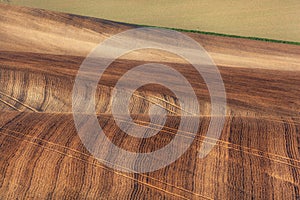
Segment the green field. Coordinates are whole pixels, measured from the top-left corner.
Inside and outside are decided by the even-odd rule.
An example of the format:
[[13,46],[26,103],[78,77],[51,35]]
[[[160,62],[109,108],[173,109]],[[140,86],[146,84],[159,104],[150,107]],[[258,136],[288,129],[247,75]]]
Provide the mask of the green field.
[[166,0],[162,1],[154,0],[149,1],[145,0],[87,0],[83,1],[73,0],[53,0],[49,1],[41,0],[11,0],[10,4],[17,5],[21,5],[71,13],[131,23],[193,30],[197,30],[235,35],[257,37],[290,41],[300,42],[300,0],[294,0],[222,0],[207,1],[201,0]]

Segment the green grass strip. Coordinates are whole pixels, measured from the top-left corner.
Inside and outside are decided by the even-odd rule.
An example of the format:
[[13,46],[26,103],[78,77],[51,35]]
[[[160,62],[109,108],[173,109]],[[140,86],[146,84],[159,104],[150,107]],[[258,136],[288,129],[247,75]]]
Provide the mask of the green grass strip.
[[[300,42],[288,41],[272,39],[255,37],[247,36],[243,36],[227,34],[213,32],[209,32],[196,30],[190,30],[177,28],[173,28],[156,26],[147,25],[135,24],[131,24],[124,22],[120,22],[109,20],[108,21],[119,23],[136,26],[148,27],[157,28],[161,28],[178,31],[183,32],[187,32],[203,34],[210,35],[227,37],[236,38],[248,39],[253,40],[263,41],[268,42],[279,43],[295,45],[299,45],[300,47]],[[3,1],[7,1],[4,3],[10,2],[6,0],[0,0],[1,3],[3,3]],[[80,16],[83,17],[88,17],[86,16]],[[45,9],[40,9],[43,10]],[[75,15],[77,14],[72,14]],[[79,16],[81,15],[76,15]],[[68,12],[67,14],[69,14]],[[106,18],[105,20],[107,20]]]
[[300,42],[287,41],[281,40],[272,39],[264,38],[255,37],[247,36],[241,36],[228,34],[224,34],[220,33],[210,32],[195,30],[189,30],[177,28],[161,27],[157,26],[143,25],[136,25],[139,26],[148,27],[157,28],[161,28],[178,31],[183,32],[187,32],[203,34],[210,35],[219,36],[235,38],[239,38],[246,39],[262,41],[268,42],[279,43],[295,45],[300,45]]

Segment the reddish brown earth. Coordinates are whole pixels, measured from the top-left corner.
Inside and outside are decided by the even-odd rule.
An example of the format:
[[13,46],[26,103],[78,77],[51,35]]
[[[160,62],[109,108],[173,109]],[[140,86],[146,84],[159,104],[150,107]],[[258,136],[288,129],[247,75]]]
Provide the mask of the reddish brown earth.
[[130,25],[117,23],[98,19],[27,8],[0,5],[0,149],[0,199],[22,199],[26,198],[43,199],[181,199],[300,199],[300,46],[188,33],[184,33],[196,40],[207,50],[217,65],[223,78],[227,95],[227,112],[225,125],[222,134],[215,147],[207,157],[200,159],[197,155],[206,133],[210,118],[219,116],[209,116],[210,100],[207,88],[201,77],[183,60],[172,54],[153,50],[132,52],[116,60],[106,72],[98,85],[96,99],[96,112],[106,135],[118,146],[131,151],[148,152],[162,147],[173,139],[183,111],[173,93],[157,85],[147,86],[135,92],[129,105],[132,116],[138,124],[144,125],[148,124],[148,108],[151,103],[165,107],[168,112],[168,119],[160,134],[148,140],[140,140],[129,137],[118,128],[111,114],[110,105],[112,88],[125,71],[143,63],[154,62],[162,62],[173,67],[186,76],[195,90],[202,113],[199,117],[200,123],[198,134],[189,150],[174,163],[157,171],[141,174],[125,173],[110,168],[98,161],[85,149],[76,131],[72,114],[72,91],[76,74],[82,62],[91,50],[100,42],[112,35],[134,27]]

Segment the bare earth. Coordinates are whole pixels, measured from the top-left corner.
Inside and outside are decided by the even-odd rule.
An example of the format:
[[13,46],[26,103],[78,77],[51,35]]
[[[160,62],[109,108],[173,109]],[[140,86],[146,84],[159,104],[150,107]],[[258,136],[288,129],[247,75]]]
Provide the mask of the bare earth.
[[53,0],[49,1],[33,0],[10,0],[11,4],[33,7],[62,12],[71,13],[129,23],[140,24],[196,30],[238,35],[247,36],[259,37],[300,42],[300,0],[240,0],[236,1],[230,0],[213,0],[209,1],[203,0],[163,0],[165,1],[157,0],[114,0],[110,1],[104,0],[87,0],[83,1],[75,0],[71,1],[65,0]]
[[183,60],[174,55],[153,50],[132,52],[115,61],[99,82],[96,98],[96,109],[100,124],[103,128],[106,135],[118,146],[131,151],[148,152],[162,147],[170,142],[175,135],[182,111],[173,94],[156,85],[136,91],[129,106],[132,116],[137,123],[145,126],[148,122],[148,105],[153,104],[164,106],[168,112],[167,122],[159,134],[146,140],[141,140],[128,136],[119,129],[111,115],[110,105],[112,88],[125,71],[135,66],[149,62],[163,62],[173,67],[186,76],[195,90],[203,115],[198,116],[201,124],[198,134],[189,150],[173,164],[151,173],[137,174],[123,173],[107,167],[90,155],[81,142],[75,128],[72,113],[72,89],[79,66],[91,50],[100,42],[112,35],[134,27],[129,25],[92,18],[35,9],[0,5],[0,129],[0,199],[22,199],[26,198],[45,199],[218,199],[300,199],[300,191],[300,46],[197,34],[185,33],[200,43],[209,53],[217,65],[223,78],[227,94],[227,113],[225,126],[216,146],[206,158],[200,160],[197,155],[205,136],[210,119],[217,116],[208,117],[210,104],[208,91],[202,78]]

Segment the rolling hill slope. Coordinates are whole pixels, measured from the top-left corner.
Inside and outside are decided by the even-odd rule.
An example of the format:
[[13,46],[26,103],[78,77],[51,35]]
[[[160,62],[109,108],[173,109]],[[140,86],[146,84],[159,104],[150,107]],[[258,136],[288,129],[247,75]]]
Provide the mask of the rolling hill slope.
[[284,1],[276,0],[247,0],[231,1],[215,0],[208,2],[204,0],[188,0],[184,1],[174,0],[166,0],[162,1],[156,0],[149,1],[145,0],[129,0],[125,1],[121,0],[108,1],[104,0],[88,0],[84,1],[74,0],[72,2],[65,0],[54,0],[50,1],[30,0],[25,1],[21,0],[9,0],[10,4],[15,5],[34,7],[56,11],[76,14],[137,24],[141,24],[185,29],[190,30],[196,30],[220,33],[273,39],[300,42],[299,30],[300,24],[300,17],[299,10],[300,4],[298,0],[288,0]]
[[[137,51],[129,53],[116,60],[98,83],[96,99],[96,113],[105,133],[115,144],[129,151],[142,152],[149,152],[162,147],[170,142],[176,133],[181,116],[184,112],[173,93],[157,85],[146,86],[135,92],[129,107],[132,116],[135,122],[146,126],[149,122],[148,111],[149,105],[155,104],[166,108],[168,118],[164,127],[153,123],[153,129],[162,129],[158,135],[145,140],[138,139],[128,136],[119,129],[111,114],[112,89],[124,72],[132,67],[149,62],[158,62],[167,64],[185,75],[193,87],[198,98],[201,111],[199,117],[200,127],[197,135],[188,151],[174,163],[157,171],[142,174],[121,172],[110,168],[98,161],[85,149],[76,131],[72,114],[72,91],[76,75],[80,65],[91,50],[100,42],[116,33],[136,27],[132,25],[93,18],[29,8],[0,5],[0,130],[0,199],[38,198],[43,199],[90,199],[94,198],[113,199],[119,198],[130,199],[253,199],[299,199],[300,179],[300,46],[190,33],[184,33],[196,40],[208,51],[218,67],[223,78],[227,96],[227,111],[225,125],[217,145],[208,156],[202,159],[197,157],[211,118],[216,118],[220,116],[210,116],[210,100],[208,90],[203,80],[190,66],[186,61],[172,54],[155,50]],[[125,120],[123,121],[129,128],[133,125]],[[184,137],[192,137],[190,133],[186,133]],[[160,76],[167,77],[167,73]]]

